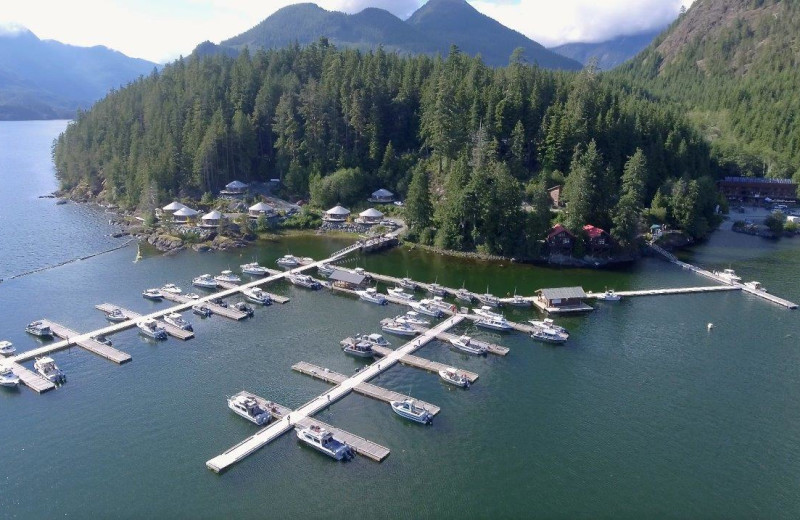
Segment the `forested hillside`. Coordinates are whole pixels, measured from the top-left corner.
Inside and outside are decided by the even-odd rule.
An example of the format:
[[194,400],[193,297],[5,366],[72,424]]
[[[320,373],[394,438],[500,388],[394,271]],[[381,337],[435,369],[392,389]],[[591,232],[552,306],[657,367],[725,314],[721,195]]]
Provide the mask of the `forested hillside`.
[[53,149],[57,171],[64,189],[84,190],[127,207],[147,208],[177,196],[201,196],[236,178],[247,181],[281,177],[288,195],[307,197],[320,206],[355,202],[379,186],[407,195],[407,215],[414,237],[443,247],[520,256],[533,255],[550,222],[546,188],[562,182],[569,205],[564,221],[574,231],[587,222],[609,229],[625,245],[633,239],[641,212],[653,202],[654,213],[701,236],[716,201],[707,146],[679,114],[589,70],[577,74],[549,71],[525,65],[517,53],[508,68],[494,69],[453,49],[448,58],[413,57],[335,49],[323,40],[307,47],[242,53],[236,58],[218,55],[181,60],[108,96],[71,124]]
[[730,174],[759,175],[800,178],[800,119],[796,118],[800,109],[800,2],[776,0],[696,0],[691,8],[646,50],[631,62],[614,71],[626,81],[643,86],[662,98],[673,100],[687,107],[691,118],[713,144],[714,154]]

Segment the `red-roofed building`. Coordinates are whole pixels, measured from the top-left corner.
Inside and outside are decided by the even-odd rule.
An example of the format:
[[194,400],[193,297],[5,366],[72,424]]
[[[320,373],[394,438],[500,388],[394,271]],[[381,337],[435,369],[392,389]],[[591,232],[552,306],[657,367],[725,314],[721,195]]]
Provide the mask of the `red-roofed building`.
[[561,224],[556,224],[550,231],[546,239],[549,250],[551,254],[560,254],[571,255],[575,240],[575,236]]
[[613,242],[609,234],[604,230],[589,224],[583,226],[583,230],[587,238],[587,244],[589,252],[593,256],[607,252],[611,249]]

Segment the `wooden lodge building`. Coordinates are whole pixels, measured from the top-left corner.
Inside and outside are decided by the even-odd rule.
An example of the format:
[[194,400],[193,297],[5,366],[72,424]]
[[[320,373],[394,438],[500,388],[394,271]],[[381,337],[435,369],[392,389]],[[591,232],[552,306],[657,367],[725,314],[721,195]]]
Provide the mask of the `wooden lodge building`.
[[726,177],[718,183],[718,190],[729,200],[738,200],[747,203],[759,203],[768,199],[775,201],[796,201],[798,184],[789,179],[743,177]]
[[576,238],[574,235],[561,224],[556,224],[550,231],[545,241],[551,254],[571,255],[572,253]]

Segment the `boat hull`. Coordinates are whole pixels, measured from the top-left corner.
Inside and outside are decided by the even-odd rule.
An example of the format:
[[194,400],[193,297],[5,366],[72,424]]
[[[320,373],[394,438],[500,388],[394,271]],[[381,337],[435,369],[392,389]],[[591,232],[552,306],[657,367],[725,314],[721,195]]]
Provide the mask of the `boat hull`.
[[393,411],[399,416],[410,421],[422,424],[430,424],[432,421],[432,416],[426,412],[422,414],[415,414],[408,411],[400,407],[395,405],[395,402],[392,402],[391,406]]
[[448,376],[443,370],[439,372],[440,377],[444,382],[457,387],[462,388],[467,388],[471,385],[467,379],[463,380],[453,379]]
[[500,325],[495,325],[495,324],[478,321],[476,322],[476,326],[486,329],[501,332],[508,332],[512,330],[512,327],[508,326]]
[[412,329],[402,329],[390,327],[382,327],[382,331],[389,333],[399,336],[413,337],[418,333]]
[[267,425],[271,418],[270,414],[265,414],[258,417],[253,417],[246,413],[236,408],[229,403],[229,409],[241,417],[249,421],[258,426],[262,426]]

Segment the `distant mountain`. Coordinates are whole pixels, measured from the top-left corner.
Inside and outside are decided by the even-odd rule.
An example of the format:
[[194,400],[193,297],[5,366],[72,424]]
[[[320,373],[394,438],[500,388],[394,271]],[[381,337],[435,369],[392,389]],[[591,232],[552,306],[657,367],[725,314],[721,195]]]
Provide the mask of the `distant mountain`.
[[597,65],[600,70],[610,70],[632,58],[648,46],[664,29],[656,31],[650,31],[632,35],[620,36],[616,38],[596,43],[587,43],[579,42],[566,44],[550,48],[554,52],[575,60],[586,66],[592,58],[597,59]]
[[149,61],[127,57],[123,54],[101,46],[89,47],[77,47],[50,40],[41,40],[26,28],[15,32],[0,33],[0,120],[72,118],[78,108],[87,108],[108,93],[110,89],[122,86],[139,77],[150,73],[156,65]]
[[431,0],[405,21],[382,9],[369,8],[352,15],[328,11],[310,3],[291,5],[281,9],[251,29],[220,44],[220,48],[280,48],[294,43],[309,44],[324,36],[334,45],[369,50],[382,46],[386,51],[414,54],[448,54],[451,45],[457,45],[462,51],[471,55],[481,54],[485,62],[493,67],[507,65],[512,52],[518,47],[523,47],[528,62],[552,69],[579,70],[582,66],[575,61],[547,50],[540,44],[480,13],[464,0]]

